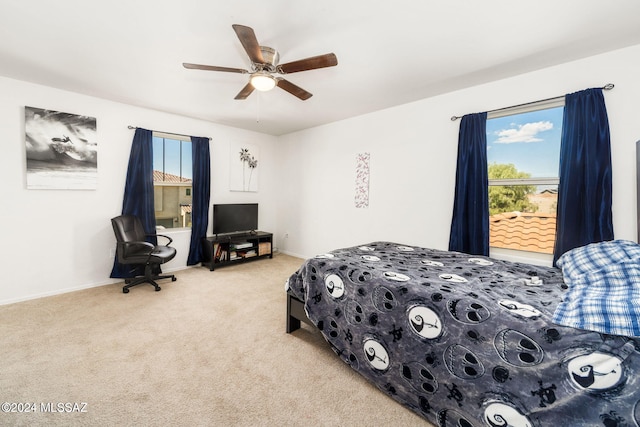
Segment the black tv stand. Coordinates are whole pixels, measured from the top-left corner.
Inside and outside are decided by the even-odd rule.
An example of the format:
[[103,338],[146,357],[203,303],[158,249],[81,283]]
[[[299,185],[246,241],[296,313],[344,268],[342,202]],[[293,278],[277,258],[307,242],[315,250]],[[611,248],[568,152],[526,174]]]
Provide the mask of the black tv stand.
[[204,254],[206,261],[201,262],[203,266],[208,266],[211,272],[218,267],[260,259],[273,257],[273,234],[266,232],[253,230],[244,232],[225,234],[221,234],[209,237],[203,239]]

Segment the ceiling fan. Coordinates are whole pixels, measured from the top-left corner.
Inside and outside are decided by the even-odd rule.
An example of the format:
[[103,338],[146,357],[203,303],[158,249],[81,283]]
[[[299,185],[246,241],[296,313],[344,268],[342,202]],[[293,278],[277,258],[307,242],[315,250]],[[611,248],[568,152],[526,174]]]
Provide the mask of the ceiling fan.
[[283,78],[274,76],[274,74],[288,74],[333,66],[337,66],[337,56],[333,53],[325,54],[283,64],[279,64],[279,54],[275,49],[259,45],[253,29],[242,25],[234,24],[233,28],[251,61],[251,71],[243,69],[186,63],[182,63],[185,68],[192,69],[250,74],[249,82],[244,87],[236,96],[235,100],[244,100],[256,89],[262,91],[271,90],[276,86],[288,92],[302,100],[308,100],[312,94]]

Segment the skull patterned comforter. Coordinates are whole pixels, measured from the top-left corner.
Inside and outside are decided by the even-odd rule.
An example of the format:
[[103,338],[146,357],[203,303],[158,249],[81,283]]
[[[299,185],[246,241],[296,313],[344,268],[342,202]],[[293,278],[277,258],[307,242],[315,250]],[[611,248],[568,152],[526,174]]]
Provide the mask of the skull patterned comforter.
[[636,339],[561,326],[552,322],[554,311],[568,290],[560,270],[469,255],[384,242],[337,250],[308,260],[287,281],[288,292],[304,302],[307,315],[342,359],[386,393],[437,426],[640,426],[640,346]]

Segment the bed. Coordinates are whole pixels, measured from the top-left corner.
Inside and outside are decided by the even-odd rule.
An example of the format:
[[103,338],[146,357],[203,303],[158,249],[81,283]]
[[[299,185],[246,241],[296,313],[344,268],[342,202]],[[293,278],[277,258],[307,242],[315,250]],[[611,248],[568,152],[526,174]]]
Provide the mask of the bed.
[[613,241],[589,245],[567,252],[558,262],[559,268],[550,268],[388,242],[375,242],[332,251],[307,260],[287,281],[287,332],[294,332],[303,321],[317,327],[340,358],[385,393],[435,425],[443,426],[640,426],[640,325],[635,324],[640,317],[640,272],[640,246],[631,241]]

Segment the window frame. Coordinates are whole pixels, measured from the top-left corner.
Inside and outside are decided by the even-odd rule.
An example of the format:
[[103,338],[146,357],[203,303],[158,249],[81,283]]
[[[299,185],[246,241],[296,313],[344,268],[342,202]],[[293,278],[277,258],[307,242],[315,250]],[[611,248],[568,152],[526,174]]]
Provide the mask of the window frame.
[[[166,140],[171,140],[192,143],[191,138],[185,135],[172,134],[156,131],[152,131],[152,138],[160,138]],[[193,186],[193,177],[190,182],[175,182],[153,181],[154,190],[157,187],[177,187],[181,188]],[[191,225],[186,227],[179,227],[163,228],[162,233],[166,234],[176,232],[191,231]],[[180,178],[182,178],[182,171],[183,155],[182,144],[180,144]],[[156,228],[158,225],[156,213],[155,206],[154,205],[154,218],[156,221]],[[163,159],[163,168],[165,167],[164,162],[164,156]],[[178,204],[178,209],[180,209],[181,204]],[[162,173],[167,173],[163,169]],[[193,156],[193,151],[191,151],[191,155]]]
[[[565,97],[563,96],[515,106],[503,108],[487,112],[487,121],[494,119],[548,109],[556,108],[565,106]],[[553,261],[553,254],[549,254],[518,249],[511,249],[489,246],[490,256],[503,259],[542,265],[551,265]],[[488,184],[487,189],[492,186],[543,185],[554,185],[559,186],[560,181],[559,177],[512,178],[514,179],[488,179]],[[489,159],[487,159],[487,166],[489,166]]]

